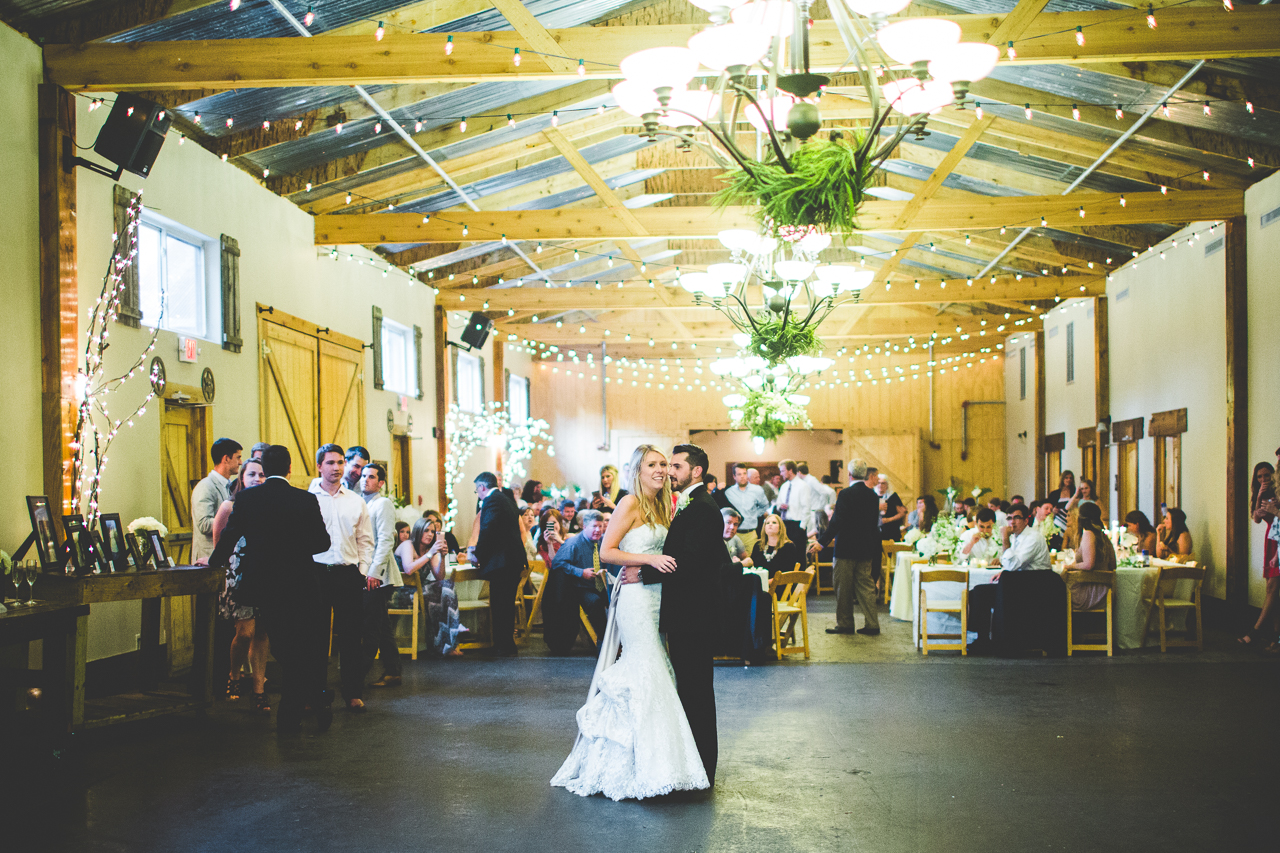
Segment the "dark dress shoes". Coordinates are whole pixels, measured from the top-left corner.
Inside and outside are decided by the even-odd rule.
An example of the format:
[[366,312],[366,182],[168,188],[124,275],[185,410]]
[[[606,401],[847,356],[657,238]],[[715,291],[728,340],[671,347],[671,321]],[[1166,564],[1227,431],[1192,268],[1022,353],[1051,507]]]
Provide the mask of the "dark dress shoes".
[[880,629],[877,628],[873,629],[864,627],[864,628],[857,629],[856,633],[865,635],[870,636],[876,636],[880,634]]
[[826,629],[826,633],[831,634],[851,634],[855,633],[855,629],[849,628],[835,627]]

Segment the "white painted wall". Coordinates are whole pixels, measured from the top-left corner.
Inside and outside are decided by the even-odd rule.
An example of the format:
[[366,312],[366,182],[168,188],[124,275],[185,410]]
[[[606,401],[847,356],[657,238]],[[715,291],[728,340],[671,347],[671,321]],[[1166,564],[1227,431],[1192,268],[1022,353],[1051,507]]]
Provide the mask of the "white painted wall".
[[[1005,422],[1007,457],[1007,481],[1010,495],[1022,494],[1028,502],[1038,497],[1039,488],[1036,482],[1036,470],[1035,401],[1036,397],[1035,336],[1029,333],[1022,333],[1005,338]],[[1026,382],[1024,395],[1021,375],[1023,351],[1025,355]]]
[[[1094,369],[1096,358],[1093,329],[1094,311],[1092,298],[1065,301],[1053,308],[1045,322],[1045,374],[1046,394],[1045,435],[1065,433],[1065,445],[1062,455],[1062,469],[1073,471],[1080,478],[1082,457],[1078,442],[1078,429],[1096,424],[1095,378]],[[1074,381],[1067,382],[1067,346],[1068,324],[1073,325],[1074,345]]]
[[[1280,421],[1276,416],[1276,396],[1277,330],[1280,326],[1280,287],[1276,287],[1276,272],[1280,267],[1280,219],[1262,228],[1261,217],[1280,206],[1280,175],[1273,175],[1248,189],[1245,196],[1247,231],[1249,289],[1248,293],[1249,377],[1249,457],[1252,464],[1261,461],[1275,462],[1274,452],[1280,445]],[[1260,525],[1251,525],[1249,545],[1249,600],[1255,607],[1261,604],[1265,587],[1262,576],[1263,558],[1263,532]]]
[[41,79],[41,49],[10,28],[0,23],[0,116],[0,163],[4,164],[5,225],[0,230],[0,253],[5,265],[4,310],[0,312],[0,339],[3,343],[5,414],[0,420],[0,443],[8,449],[9,469],[0,522],[0,547],[11,555],[31,531],[24,496],[42,492],[39,312],[39,250],[37,140],[37,85]]
[[[1194,224],[1175,235],[1180,247],[1168,251],[1166,260],[1148,254],[1116,271],[1106,290],[1110,301],[1109,324],[1111,415],[1117,421],[1140,417],[1149,420],[1154,412],[1187,408],[1188,429],[1182,440],[1182,509],[1186,512],[1197,558],[1209,567],[1207,593],[1220,598],[1225,596],[1226,455],[1225,250],[1206,257],[1205,250],[1224,234],[1221,224],[1209,235],[1207,222]],[[1139,444],[1139,507],[1150,516],[1153,511],[1154,439],[1144,438]],[[1186,239],[1194,232],[1202,232],[1201,239],[1187,246]],[[1111,472],[1116,472],[1116,453],[1113,446]]]

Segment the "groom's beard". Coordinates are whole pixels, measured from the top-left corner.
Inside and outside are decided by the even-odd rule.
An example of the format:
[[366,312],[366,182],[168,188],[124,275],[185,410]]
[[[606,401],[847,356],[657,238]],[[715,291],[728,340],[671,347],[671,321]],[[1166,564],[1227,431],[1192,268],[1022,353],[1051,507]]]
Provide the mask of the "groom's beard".
[[693,481],[693,477],[691,475],[682,482],[673,476],[671,480],[673,491],[680,492],[689,487]]

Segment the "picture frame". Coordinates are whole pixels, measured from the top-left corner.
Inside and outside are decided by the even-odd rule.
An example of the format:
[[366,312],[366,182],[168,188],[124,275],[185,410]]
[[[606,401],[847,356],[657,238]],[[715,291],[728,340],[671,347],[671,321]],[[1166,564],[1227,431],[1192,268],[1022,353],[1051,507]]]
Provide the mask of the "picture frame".
[[105,513],[100,516],[99,523],[104,556],[115,572],[122,572],[134,567],[133,558],[131,554],[125,537],[126,531],[119,514],[113,513]]
[[37,552],[42,571],[60,570],[63,565],[60,547],[47,496],[27,496],[26,499]]
[[113,565],[107,553],[103,538],[98,530],[94,529],[90,529],[89,534],[93,544],[94,554],[98,574],[107,574],[113,572]]
[[65,537],[63,547],[67,561],[66,565],[73,569],[75,574],[87,574],[93,572],[97,567],[95,552],[97,548],[93,545],[91,533],[86,526],[82,515],[78,514],[62,515],[62,524]]
[[130,532],[125,533],[125,539],[129,554],[131,560],[135,569],[140,571],[147,569],[146,545],[136,533]]
[[172,558],[168,555],[163,536],[156,530],[146,530],[145,532],[154,560],[155,567],[158,569],[175,567],[176,565]]

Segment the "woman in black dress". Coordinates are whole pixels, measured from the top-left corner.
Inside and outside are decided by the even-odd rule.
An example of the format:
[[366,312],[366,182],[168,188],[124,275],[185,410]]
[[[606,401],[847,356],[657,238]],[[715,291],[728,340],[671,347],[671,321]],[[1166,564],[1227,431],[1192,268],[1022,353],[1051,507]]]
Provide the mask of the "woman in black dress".
[[751,556],[752,565],[757,568],[765,567],[771,580],[776,573],[796,571],[801,560],[801,553],[796,544],[789,541],[782,518],[775,514],[769,514],[763,519],[761,537],[757,540]]

